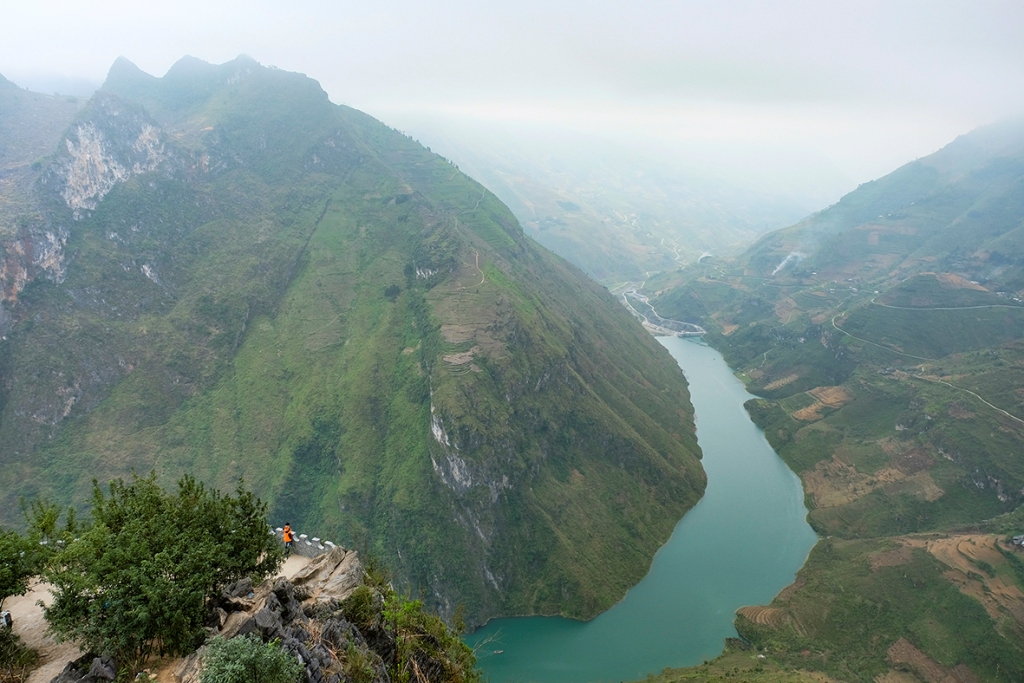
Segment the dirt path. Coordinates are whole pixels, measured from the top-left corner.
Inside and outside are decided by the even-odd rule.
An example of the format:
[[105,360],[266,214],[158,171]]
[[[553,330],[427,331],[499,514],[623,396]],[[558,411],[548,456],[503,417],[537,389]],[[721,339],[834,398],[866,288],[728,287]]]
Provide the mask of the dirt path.
[[49,590],[49,585],[36,580],[25,595],[8,598],[5,602],[5,608],[10,610],[14,622],[13,631],[20,636],[25,644],[39,653],[40,659],[40,666],[29,674],[28,683],[46,683],[59,674],[66,664],[79,656],[79,649],[72,643],[57,644],[46,633],[47,624],[43,618],[42,609],[36,604],[40,600],[47,604],[52,603],[52,596]]
[[917,374],[913,374],[909,376],[918,379],[935,383],[939,383],[969,394],[990,408],[1019,423],[1024,424],[1024,420],[990,403],[975,392],[952,384],[940,379],[927,377]]
[[843,311],[832,316],[831,323],[834,329],[847,336],[855,340],[866,343],[889,352],[899,355],[920,360],[924,360],[933,362],[937,362],[941,359],[927,358],[905,353],[888,347],[881,344],[852,335],[836,324],[836,319],[849,311]]
[[[43,617],[42,608],[37,604],[40,600],[47,604],[51,604],[52,598],[48,584],[36,580],[27,595],[8,598],[4,603],[4,607],[11,612],[14,623],[13,631],[20,636],[25,644],[39,653],[40,659],[40,666],[31,672],[27,679],[27,683],[48,683],[62,671],[66,664],[78,658],[81,653],[74,643],[59,644],[46,634],[47,625]],[[292,555],[287,560],[278,575],[291,579],[310,562],[309,558]],[[160,667],[159,681],[173,681],[168,672],[174,668],[166,665]]]

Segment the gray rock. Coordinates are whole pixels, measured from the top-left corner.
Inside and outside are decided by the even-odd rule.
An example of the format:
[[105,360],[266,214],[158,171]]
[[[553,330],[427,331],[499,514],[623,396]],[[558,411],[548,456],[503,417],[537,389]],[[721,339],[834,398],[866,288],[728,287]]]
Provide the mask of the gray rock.
[[[109,657],[91,657],[87,655],[68,663],[58,676],[52,679],[50,683],[98,683],[115,680],[117,676],[117,666]],[[89,668],[85,669],[88,664]]]
[[266,606],[254,615],[255,626],[259,629],[264,639],[271,639],[275,636],[281,633],[282,629],[281,617]]
[[228,585],[222,592],[223,597],[234,598],[244,597],[253,592],[253,584],[251,578],[247,577]]
[[228,618],[227,612],[222,607],[216,607],[211,613],[206,625],[214,630],[218,630],[222,629]]
[[93,661],[89,671],[86,677],[92,677],[96,680],[116,680],[117,676],[117,668],[115,663],[111,659],[104,657],[105,658],[96,657]]

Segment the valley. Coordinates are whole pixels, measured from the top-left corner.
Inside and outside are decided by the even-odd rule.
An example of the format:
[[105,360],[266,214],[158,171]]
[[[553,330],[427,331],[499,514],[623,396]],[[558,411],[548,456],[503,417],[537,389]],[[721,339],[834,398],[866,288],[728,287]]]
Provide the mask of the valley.
[[[186,472],[222,489],[242,479],[270,503],[272,519],[288,518],[388,563],[401,587],[450,619],[485,627],[468,637],[501,652],[480,661],[496,680],[593,681],[641,677],[659,668],[665,682],[741,676],[760,681],[971,682],[1024,678],[1024,553],[1007,539],[1024,531],[1024,124],[1012,121],[979,129],[783,229],[765,233],[754,205],[706,207],[689,178],[666,175],[639,183],[603,164],[546,175],[525,153],[478,157],[471,165],[500,167],[496,195],[414,140],[354,109],[332,104],[316,81],[241,57],[220,66],[185,57],[159,79],[121,58],[89,101],[32,94],[0,80],[0,491],[5,525],[15,523],[18,499],[37,497],[82,507],[92,482],[150,470],[164,483]],[[690,403],[709,386],[746,407],[723,418]],[[715,446],[702,425],[721,419],[721,432],[758,443]],[[688,386],[673,355],[689,377],[713,366],[720,375]],[[715,350],[676,338],[658,342],[650,335],[703,336]],[[769,223],[797,210],[783,202]],[[579,270],[614,284],[607,291]],[[575,265],[534,243],[529,232]]]
[[480,665],[493,682],[527,680],[549,683],[626,680],[668,667],[696,664],[718,656],[726,639],[738,636],[732,623],[738,608],[764,601],[789,585],[817,539],[805,520],[806,510],[799,481],[773,451],[758,428],[749,419],[742,404],[751,398],[715,350],[695,340],[665,337],[659,339],[677,360],[689,382],[709,486],[701,502],[678,523],[670,540],[658,551],[648,575],[611,609],[586,623],[553,617],[497,619],[469,635],[466,641],[477,650]]
[[[709,253],[735,255],[767,230],[791,224],[818,206],[837,197],[853,184],[832,166],[794,154],[773,158],[772,173],[751,172],[749,163],[723,163],[722,155],[700,148],[628,143],[611,136],[590,134],[568,127],[505,123],[461,117],[404,116],[396,112],[395,124],[434,150],[446,156],[489,189],[510,208],[528,235],[609,287],[625,279],[642,279],[646,272],[673,269]],[[774,176],[791,174],[802,181],[779,182]]]
[[707,259],[694,266],[649,278],[645,289],[660,312],[707,327],[707,336],[757,397],[746,404],[749,412],[780,456],[803,481],[809,521],[821,538],[794,583],[765,607],[740,610],[736,628],[760,652],[786,666],[825,674],[836,680],[1015,680],[1024,674],[1021,550],[1008,541],[1020,532],[1024,484],[1024,403],[1019,388],[1024,382],[1024,314],[1019,260],[1021,125],[1009,121],[970,133],[938,152],[858,189],[836,204],[787,229],[767,235],[737,259]]

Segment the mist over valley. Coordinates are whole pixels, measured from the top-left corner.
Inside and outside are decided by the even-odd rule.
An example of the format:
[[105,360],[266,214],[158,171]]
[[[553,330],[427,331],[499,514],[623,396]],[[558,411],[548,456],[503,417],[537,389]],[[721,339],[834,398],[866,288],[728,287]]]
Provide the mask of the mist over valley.
[[[292,7],[185,1],[169,6],[8,7],[0,65],[0,598],[13,620],[0,619],[0,668],[19,681],[81,682],[103,675],[211,683],[220,647],[292,662],[279,680],[364,683],[676,681],[964,683],[1024,680],[1024,18],[1020,8],[997,2],[932,6],[699,3],[474,5],[395,2],[374,6],[310,4]],[[165,515],[217,531],[191,544],[174,538]],[[269,525],[276,535],[252,541],[231,534]]]

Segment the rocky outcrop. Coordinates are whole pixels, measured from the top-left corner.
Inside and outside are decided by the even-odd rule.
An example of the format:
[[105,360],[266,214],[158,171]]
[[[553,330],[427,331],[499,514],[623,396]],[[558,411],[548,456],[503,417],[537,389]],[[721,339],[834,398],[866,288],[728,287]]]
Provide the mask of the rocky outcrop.
[[118,668],[115,662],[107,657],[98,657],[88,654],[76,660],[68,663],[60,674],[51,680],[51,683],[100,683],[104,681],[113,681],[117,679]]
[[[19,294],[28,283],[40,276],[45,277],[57,283],[63,282],[66,272],[66,261],[64,255],[64,249],[68,236],[67,228],[43,224],[31,224],[21,227],[14,239],[0,243],[0,302],[9,307],[15,303]],[[0,318],[0,331],[3,331],[3,322]]]
[[[257,636],[265,642],[279,641],[283,649],[301,660],[305,668],[304,682],[309,683],[338,683],[352,679],[353,667],[362,667],[362,674],[373,673],[366,679],[378,683],[391,683],[382,658],[368,644],[360,630],[345,618],[342,603],[363,583],[364,571],[356,552],[337,548],[315,559],[291,581],[281,578],[266,581],[255,587],[248,578],[226,587],[212,613],[208,633],[225,638]],[[173,673],[179,683],[198,683],[205,651],[200,650],[182,661]]]
[[292,582],[306,594],[308,600],[322,602],[333,600],[343,600],[349,597],[356,588],[362,584],[362,566],[356,552],[338,547],[327,553],[320,556],[297,573]]
[[94,99],[85,115],[68,130],[43,181],[57,192],[76,220],[80,219],[96,208],[101,200],[117,185],[135,176],[155,170],[174,158],[162,130],[141,108],[129,106],[114,95],[100,93]]

